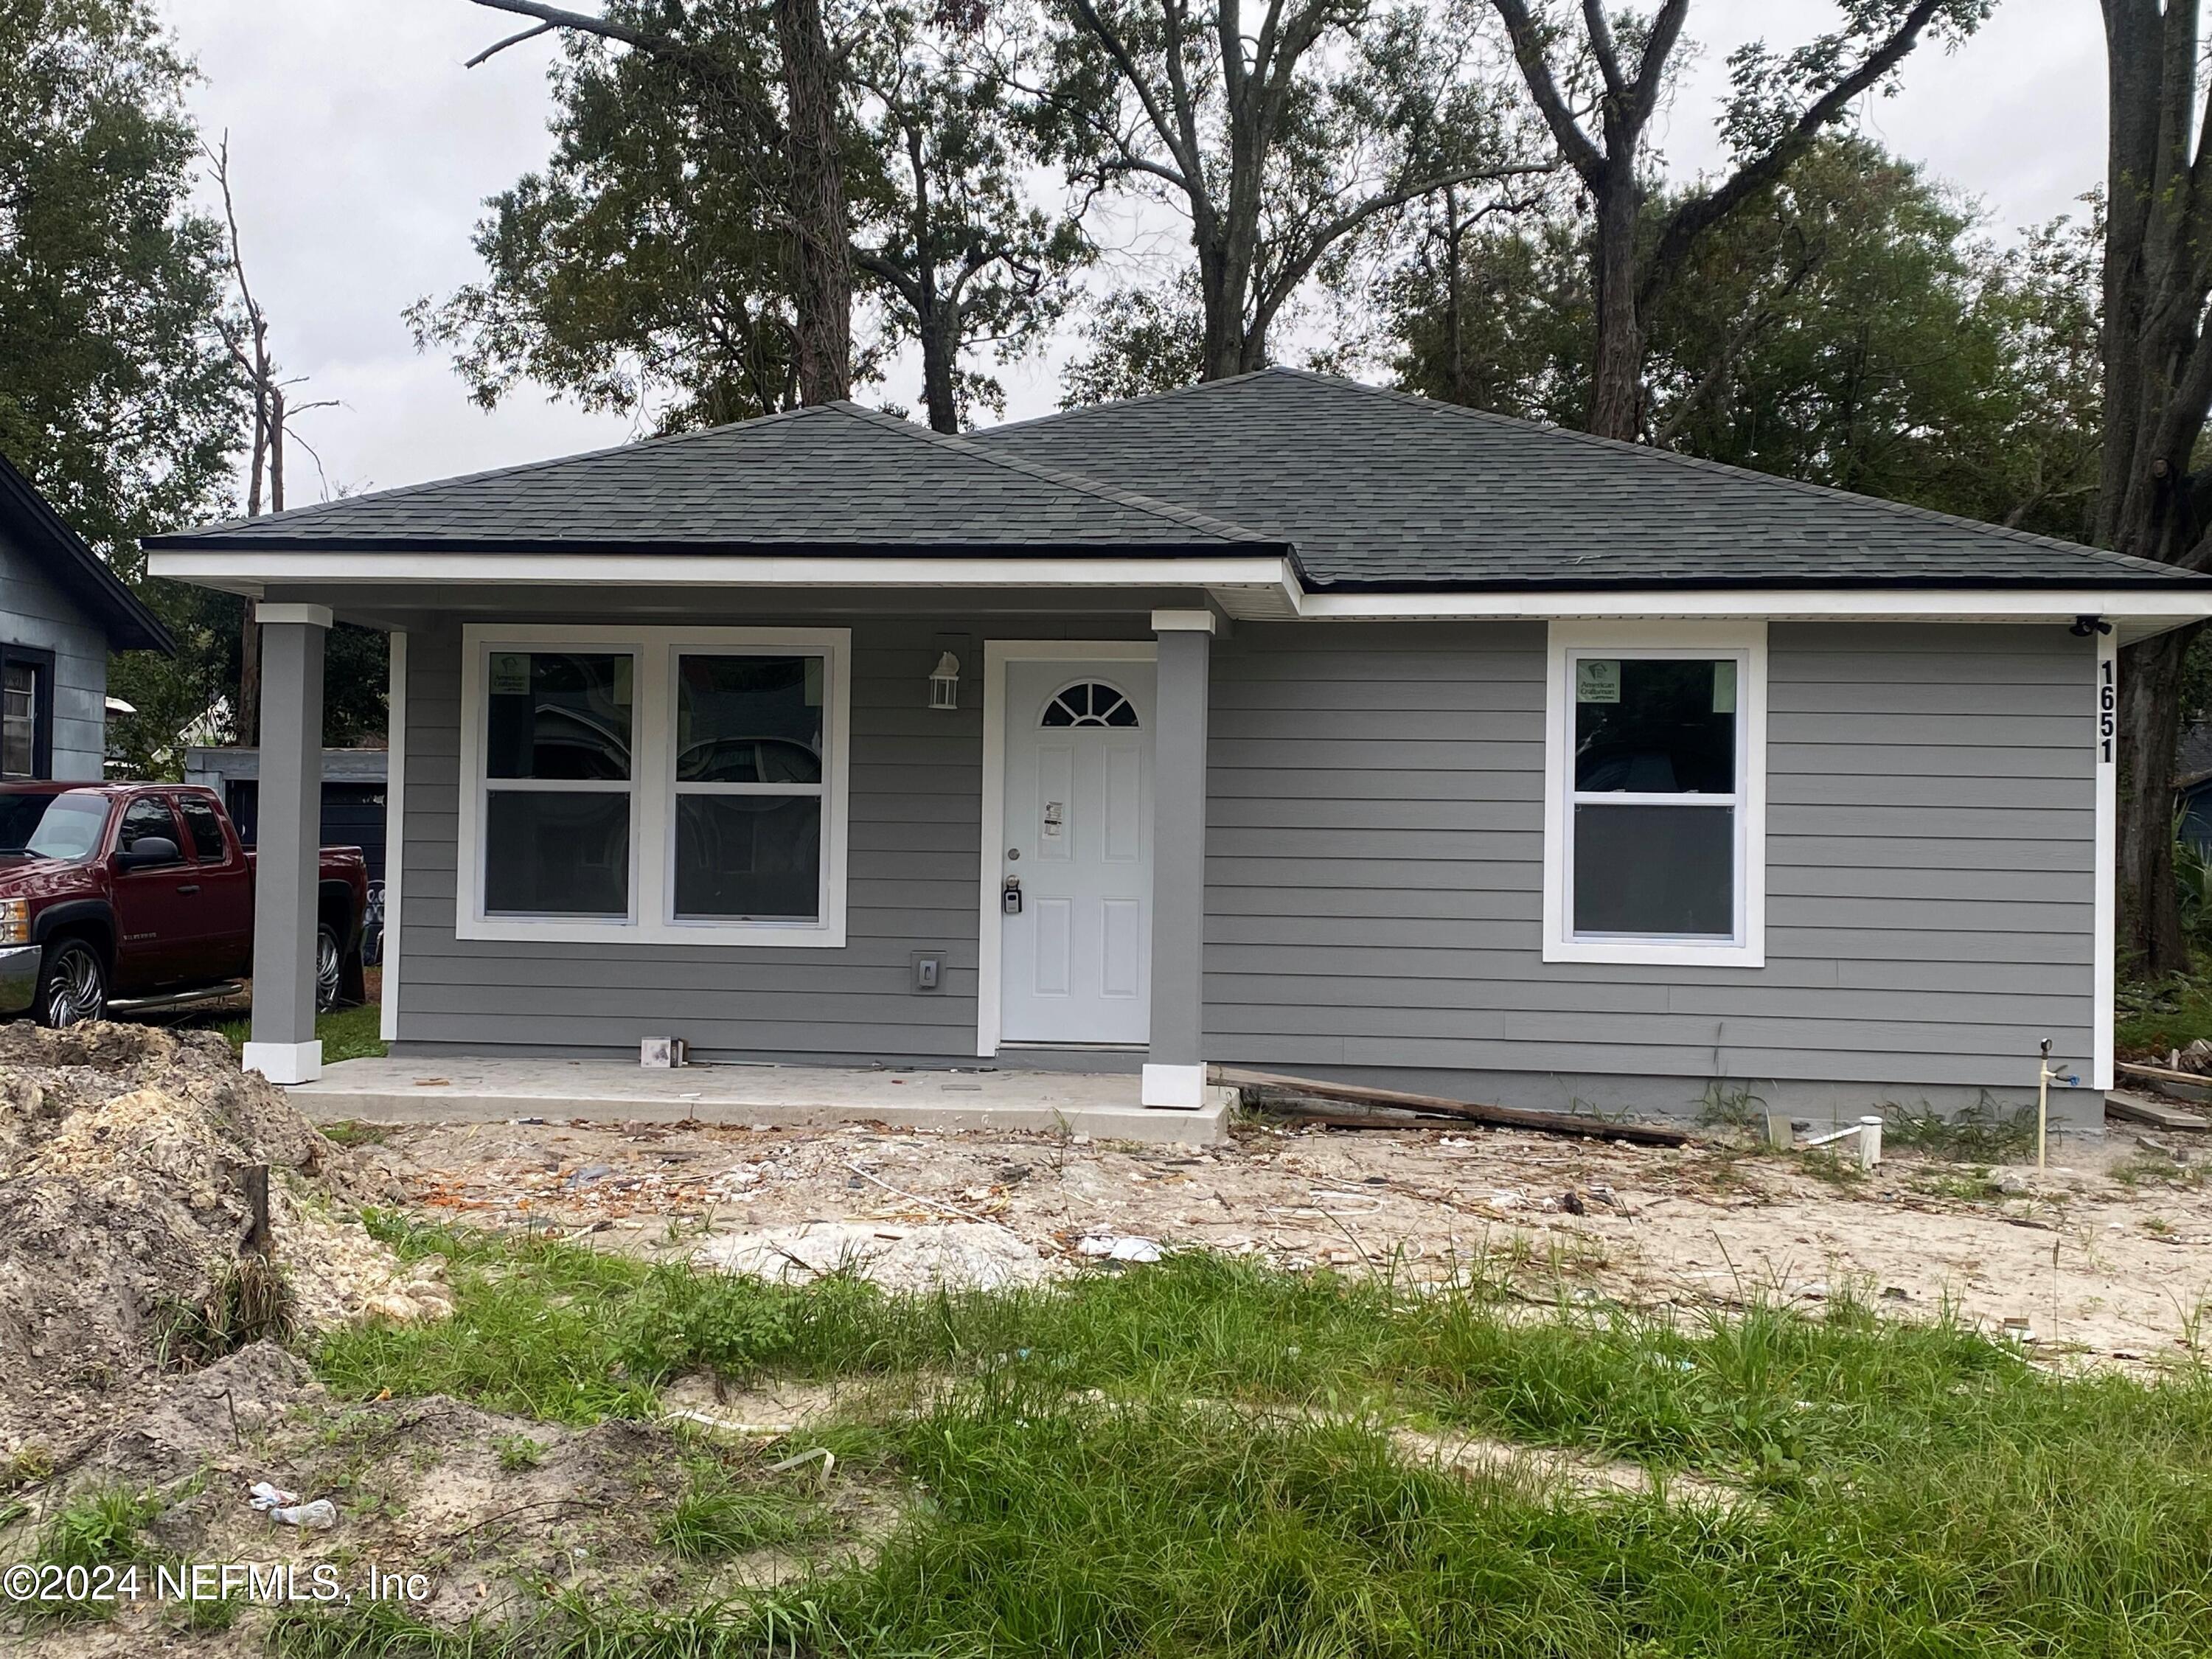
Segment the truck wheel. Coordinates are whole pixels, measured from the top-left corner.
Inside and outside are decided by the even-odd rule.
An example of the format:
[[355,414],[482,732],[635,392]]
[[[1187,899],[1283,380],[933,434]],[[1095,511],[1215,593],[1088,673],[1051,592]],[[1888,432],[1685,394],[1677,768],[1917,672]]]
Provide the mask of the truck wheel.
[[49,945],[43,960],[33,1010],[39,1024],[58,1029],[101,1018],[105,1012],[108,993],[106,969],[98,951],[85,939],[70,938]]
[[315,1006],[319,1012],[328,1012],[337,1007],[343,991],[343,965],[341,947],[337,933],[329,923],[319,925],[316,943]]

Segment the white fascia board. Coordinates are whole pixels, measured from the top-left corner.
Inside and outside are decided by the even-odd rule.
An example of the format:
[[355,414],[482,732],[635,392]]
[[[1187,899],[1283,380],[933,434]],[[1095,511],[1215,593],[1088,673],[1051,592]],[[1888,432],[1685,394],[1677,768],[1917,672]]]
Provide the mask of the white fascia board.
[[2085,615],[2154,626],[2123,631],[2135,636],[2212,616],[2212,586],[2201,592],[2160,589],[1774,589],[1653,591],[1306,593],[1299,603],[1300,617],[1313,620],[1443,620],[1709,619],[2067,622]]
[[827,558],[805,556],[751,555],[260,551],[237,550],[155,550],[148,554],[149,574],[204,584],[398,586],[518,583],[532,586],[1004,586],[1124,587],[1264,586],[1295,594],[1297,582],[1288,559],[1278,555],[1077,557],[1002,556]]
[[314,552],[216,549],[151,550],[149,574],[257,596],[266,586],[431,586],[513,584],[542,586],[934,587],[1115,589],[1134,587],[1206,587],[1231,615],[1317,621],[1670,619],[1863,620],[2048,623],[2094,615],[2116,623],[2123,643],[2212,616],[2212,586],[2203,591],[2085,587],[2075,589],[1911,588],[1312,592],[1304,589],[1288,556],[1233,553],[1172,557],[936,556],[826,558],[809,556],[635,553]]

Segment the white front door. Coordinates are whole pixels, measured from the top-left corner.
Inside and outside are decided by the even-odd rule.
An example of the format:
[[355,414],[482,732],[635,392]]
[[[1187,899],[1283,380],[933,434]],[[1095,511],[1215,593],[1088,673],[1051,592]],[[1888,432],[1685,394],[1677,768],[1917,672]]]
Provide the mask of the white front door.
[[1155,665],[1127,661],[1012,661],[1006,668],[1002,879],[1019,882],[1020,909],[1001,915],[1001,1037],[1007,1042],[1141,1045],[1148,1040],[1152,870],[1152,735]]

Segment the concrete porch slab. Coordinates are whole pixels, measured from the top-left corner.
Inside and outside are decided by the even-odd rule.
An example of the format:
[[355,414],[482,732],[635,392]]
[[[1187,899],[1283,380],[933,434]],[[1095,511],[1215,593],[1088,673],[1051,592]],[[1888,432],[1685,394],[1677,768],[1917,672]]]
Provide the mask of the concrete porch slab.
[[382,1058],[356,1059],[327,1066],[319,1081],[290,1086],[287,1094],[311,1120],[386,1122],[501,1121],[517,1117],[721,1123],[797,1128],[873,1121],[921,1130],[1064,1130],[1102,1139],[1200,1146],[1224,1141],[1231,1091],[1208,1089],[1206,1105],[1192,1110],[1147,1109],[1139,1104],[1138,1076],[1013,1070],[941,1071],[708,1064],[661,1071],[617,1060]]

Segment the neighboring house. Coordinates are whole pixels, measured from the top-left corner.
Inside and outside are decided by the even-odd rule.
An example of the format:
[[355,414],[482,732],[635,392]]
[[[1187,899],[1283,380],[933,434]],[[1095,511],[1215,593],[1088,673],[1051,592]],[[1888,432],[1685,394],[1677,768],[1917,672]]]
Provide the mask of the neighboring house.
[[252,1063],[285,1080],[316,1071],[305,939],[323,631],[336,617],[393,632],[392,928],[384,1018],[402,1052],[611,1056],[667,1034],[705,1057],[1141,1068],[1149,1104],[1195,1104],[1209,1061],[1361,1079],[1507,1103],[1680,1113],[1747,1090],[1778,1109],[1852,1115],[1883,1100],[1949,1109],[2031,1099],[2042,1039],[2084,1078],[2063,1109],[2092,1121],[2112,1067],[2114,653],[2120,643],[2212,614],[2212,581],[2131,558],[1296,372],[1277,370],[956,438],[842,404],[153,540],[154,570],[260,599],[265,634],[261,804],[264,939]]
[[110,652],[139,648],[173,653],[173,643],[164,628],[5,458],[0,455],[0,781],[37,779],[98,781],[103,775],[107,662]]
[[[327,846],[358,846],[364,853],[373,896],[383,883],[387,830],[386,795],[388,756],[383,749],[325,748],[320,759],[320,842]],[[209,787],[221,793],[243,844],[251,849],[258,843],[259,751],[255,747],[231,746],[192,746],[186,750],[184,781]]]

